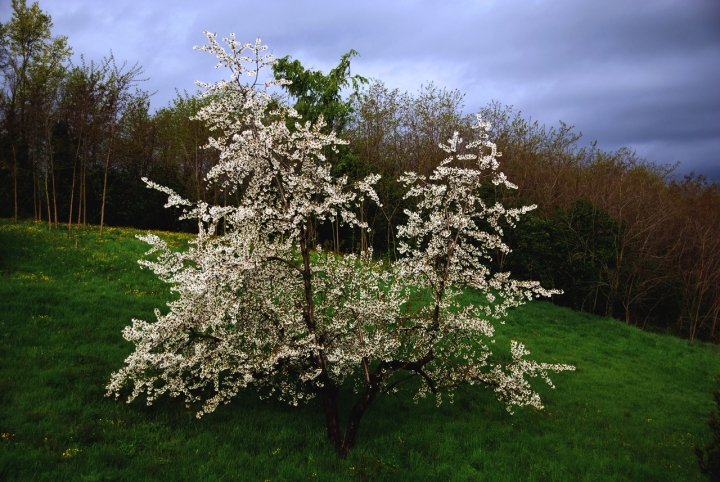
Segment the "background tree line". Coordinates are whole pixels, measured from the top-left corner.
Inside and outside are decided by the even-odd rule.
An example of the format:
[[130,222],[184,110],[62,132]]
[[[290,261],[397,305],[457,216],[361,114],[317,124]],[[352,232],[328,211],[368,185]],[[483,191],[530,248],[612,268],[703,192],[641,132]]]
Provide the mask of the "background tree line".
[[[565,290],[563,295],[554,297],[554,302],[574,309],[617,318],[640,327],[670,332],[693,339],[698,338],[717,341],[720,335],[720,185],[700,175],[677,176],[673,173],[677,166],[659,165],[640,158],[627,147],[611,152],[597,148],[595,142],[583,148],[580,143],[581,135],[562,122],[556,128],[529,121],[511,107],[494,102],[479,111],[483,119],[492,122],[491,139],[502,153],[501,168],[519,189],[499,189],[488,183],[487,198],[511,207],[537,203],[538,209],[523,219],[518,229],[509,231],[512,254],[496,253],[496,269],[508,270],[521,279],[537,279],[546,287]],[[373,245],[391,256],[395,248],[392,228],[402,220],[404,204],[394,179],[406,169],[426,173],[446,155],[437,145],[448,137],[448,132],[458,131],[465,139],[473,137],[469,127],[475,117],[464,115],[463,94],[427,84],[414,95],[387,88],[382,82],[373,82],[355,97],[352,121],[345,136],[350,139],[359,175],[374,171],[384,175],[378,190],[383,206],[381,216],[373,216]]]
[[[580,135],[569,126],[548,127],[524,118],[511,107],[492,102],[479,113],[492,123],[491,140],[498,145],[502,169],[519,190],[487,187],[487,198],[511,207],[533,202],[539,207],[510,233],[511,255],[496,255],[495,268],[512,271],[515,278],[538,279],[546,287],[566,291],[552,301],[579,310],[615,317],[644,328],[671,332],[683,336],[718,341],[720,334],[720,185],[699,175],[675,176],[673,166],[657,165],[624,148],[611,152],[580,144]],[[164,195],[146,188],[142,176],[172,188],[186,198],[233,204],[233,196],[216,183],[208,186],[205,177],[218,160],[216,151],[202,149],[210,133],[194,116],[205,100],[182,92],[169,105],[151,113],[148,93],[142,90],[142,68],[117,63],[111,55],[99,62],[72,64],[66,37],[52,37],[52,19],[35,4],[13,0],[13,18],[0,26],[0,216],[46,222],[49,228],[81,229],[88,224],[135,226],[140,228],[190,231],[196,228],[163,207]],[[408,169],[427,175],[446,155],[438,146],[456,131],[467,140],[473,136],[461,93],[428,84],[409,94],[350,73],[351,50],[328,74],[303,68],[301,62],[284,57],[274,65],[275,74],[293,81],[283,93],[306,119],[315,121],[320,116],[350,144],[335,152],[328,152],[337,170],[352,182],[374,172],[383,176],[376,186],[382,205],[364,204],[360,216],[370,224],[370,230],[353,231],[336,224],[313,232],[314,242],[336,251],[355,251],[371,245],[378,256],[396,257],[396,226],[404,223],[404,210],[410,207],[396,178]]]
[[13,18],[0,27],[0,68],[3,89],[0,93],[0,216],[15,218],[32,218],[57,228],[62,221],[68,229],[84,227],[89,223],[135,226],[160,229],[189,229],[176,221],[176,217],[162,208],[162,196],[147,189],[139,178],[146,176],[195,194],[194,199],[207,196],[203,177],[215,160],[214,153],[201,149],[209,134],[200,122],[189,120],[201,101],[188,95],[178,95],[171,105],[151,113],[148,93],[140,88],[143,72],[138,65],[118,64],[111,54],[99,62],[86,63],[82,56],[79,66],[70,62],[71,49],[65,37],[52,37],[52,19],[40,9],[37,3],[27,7],[25,0],[13,0]]

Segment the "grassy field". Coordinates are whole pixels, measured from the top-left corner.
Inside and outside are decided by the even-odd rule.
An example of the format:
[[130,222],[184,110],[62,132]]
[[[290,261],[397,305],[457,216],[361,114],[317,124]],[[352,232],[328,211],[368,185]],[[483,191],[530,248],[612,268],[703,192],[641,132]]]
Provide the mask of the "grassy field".
[[[129,404],[103,396],[110,374],[134,348],[120,334],[133,317],[151,320],[154,307],[162,308],[170,296],[167,287],[136,263],[147,248],[130,229],[110,229],[100,238],[95,227],[78,234],[61,230],[48,232],[43,224],[0,222],[0,481],[196,480],[200,481],[401,480],[509,480],[650,480],[655,481],[702,480],[691,446],[711,438],[706,421],[720,364],[719,347],[643,332],[618,321],[580,314],[537,301],[512,312],[506,325],[498,325],[498,345],[507,345],[510,337],[524,341],[536,360],[574,364],[578,370],[554,376],[556,390],[536,383],[547,407],[545,411],[519,410],[509,416],[490,392],[481,388],[437,409],[431,399],[414,404],[410,395],[379,397],[364,418],[356,448],[346,460],[339,460],[325,439],[324,417],[316,404],[295,408],[276,402],[262,402],[251,391],[200,420],[174,399],[165,399],[149,408],[139,401]],[[166,233],[162,237],[180,247],[188,236]]]

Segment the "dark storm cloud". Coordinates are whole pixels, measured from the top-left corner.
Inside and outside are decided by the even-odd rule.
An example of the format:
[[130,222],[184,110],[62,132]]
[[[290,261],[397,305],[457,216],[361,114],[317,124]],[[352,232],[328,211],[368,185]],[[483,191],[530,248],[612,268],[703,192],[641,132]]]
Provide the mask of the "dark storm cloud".
[[[152,0],[108,3],[88,0],[45,0],[40,6],[54,17],[55,33],[67,35],[74,50],[90,59],[99,59],[112,49],[117,59],[141,63],[150,79],[143,88],[155,92],[153,107],[162,106],[174,97],[174,88],[195,92],[194,80],[216,81],[223,73],[214,71],[214,60],[207,54],[192,51],[192,47],[206,42],[201,32],[208,28],[222,37],[233,31],[241,41],[252,41],[259,35],[278,57],[290,54],[308,66],[325,70],[334,66],[341,55],[354,47],[362,56],[353,61],[353,72],[383,80],[388,86],[413,91],[428,81],[466,93],[466,107],[471,112],[493,100],[512,105],[526,116],[554,126],[561,119],[607,150],[629,146],[648,159],[660,163],[682,162],[681,171],[699,170],[720,179],[720,2],[712,0],[645,1],[615,0],[457,1],[453,2],[421,1],[268,1],[261,3],[216,1]],[[11,14],[6,4],[0,12],[3,21]]]

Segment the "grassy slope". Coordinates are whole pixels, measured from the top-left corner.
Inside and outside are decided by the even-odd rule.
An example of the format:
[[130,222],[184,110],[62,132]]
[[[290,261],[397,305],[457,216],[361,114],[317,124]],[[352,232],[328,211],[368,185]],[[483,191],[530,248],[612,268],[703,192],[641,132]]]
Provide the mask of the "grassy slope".
[[[498,325],[498,349],[512,337],[524,341],[536,360],[576,364],[578,371],[555,376],[556,390],[536,383],[545,401],[546,411],[519,410],[509,416],[488,390],[478,389],[438,408],[429,399],[416,406],[409,395],[379,397],[363,421],[356,449],[345,462],[337,459],[324,437],[324,418],[316,405],[294,408],[275,402],[260,402],[252,391],[200,420],[172,398],[148,407],[138,401],[130,405],[104,397],[104,385],[133,347],[121,338],[121,330],[133,317],[151,319],[153,307],[162,307],[169,295],[166,287],[135,263],[147,247],[133,238],[135,230],[109,229],[101,239],[94,230],[70,237],[64,230],[49,232],[41,225],[0,220],[0,429],[0,480],[274,480],[701,480],[691,446],[710,437],[705,421],[720,364],[717,347],[646,333],[613,320],[580,314],[539,301],[513,311],[506,325]],[[188,238],[167,233],[176,246]]]

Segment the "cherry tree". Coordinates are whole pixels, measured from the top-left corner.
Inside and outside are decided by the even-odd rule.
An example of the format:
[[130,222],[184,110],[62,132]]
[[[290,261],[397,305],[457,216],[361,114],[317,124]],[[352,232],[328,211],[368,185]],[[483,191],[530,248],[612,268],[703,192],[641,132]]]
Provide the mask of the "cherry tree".
[[[326,417],[327,435],[343,457],[353,448],[362,416],[379,392],[399,390],[407,378],[419,380],[415,400],[433,394],[439,403],[461,385],[489,385],[510,410],[516,406],[543,407],[527,379],[539,376],[552,385],[547,373],[575,369],[567,365],[538,363],[523,358],[529,353],[522,344],[512,341],[510,362],[492,361],[493,322],[505,316],[508,309],[536,297],[552,294],[537,283],[511,280],[508,273],[491,273],[487,265],[493,250],[509,251],[502,239],[502,222],[511,226],[534,205],[515,210],[484,203],[478,188],[485,182],[514,187],[498,169],[496,147],[485,139],[486,124],[478,119],[476,140],[467,144],[455,134],[443,148],[449,155],[428,178],[407,172],[400,180],[408,187],[407,196],[416,200],[416,210],[407,211],[407,225],[397,227],[403,259],[391,264],[373,261],[372,250],[338,257],[311,245],[311,223],[336,221],[367,229],[354,213],[363,201],[379,202],[372,186],[380,176],[370,176],[359,183],[331,176],[331,165],[322,153],[346,142],[322,131],[325,121],[304,122],[295,110],[272,96],[269,90],[288,81],[276,79],[260,83],[260,72],[274,62],[258,38],[255,44],[239,44],[232,35],[225,40],[228,51],[207,31],[208,45],[198,49],[214,54],[230,72],[230,80],[201,85],[210,101],[197,115],[217,134],[206,145],[219,151],[221,159],[206,178],[237,195],[236,206],[219,206],[185,200],[170,189],[145,180],[148,185],[169,195],[167,206],[183,208],[183,218],[198,220],[199,233],[186,251],[173,252],[156,234],[142,236],[156,256],[141,261],[178,293],[165,315],[156,309],[157,322],[135,320],[122,333],[136,348],[110,380],[107,395],[128,395],[128,403],[143,393],[148,404],[163,394],[182,398],[202,416],[229,402],[240,390],[252,387],[263,397],[275,397],[294,405],[318,398]],[[352,385],[358,395],[344,430],[340,427],[338,398],[341,388]],[[462,305],[460,295],[470,287],[485,296],[483,305]]]

